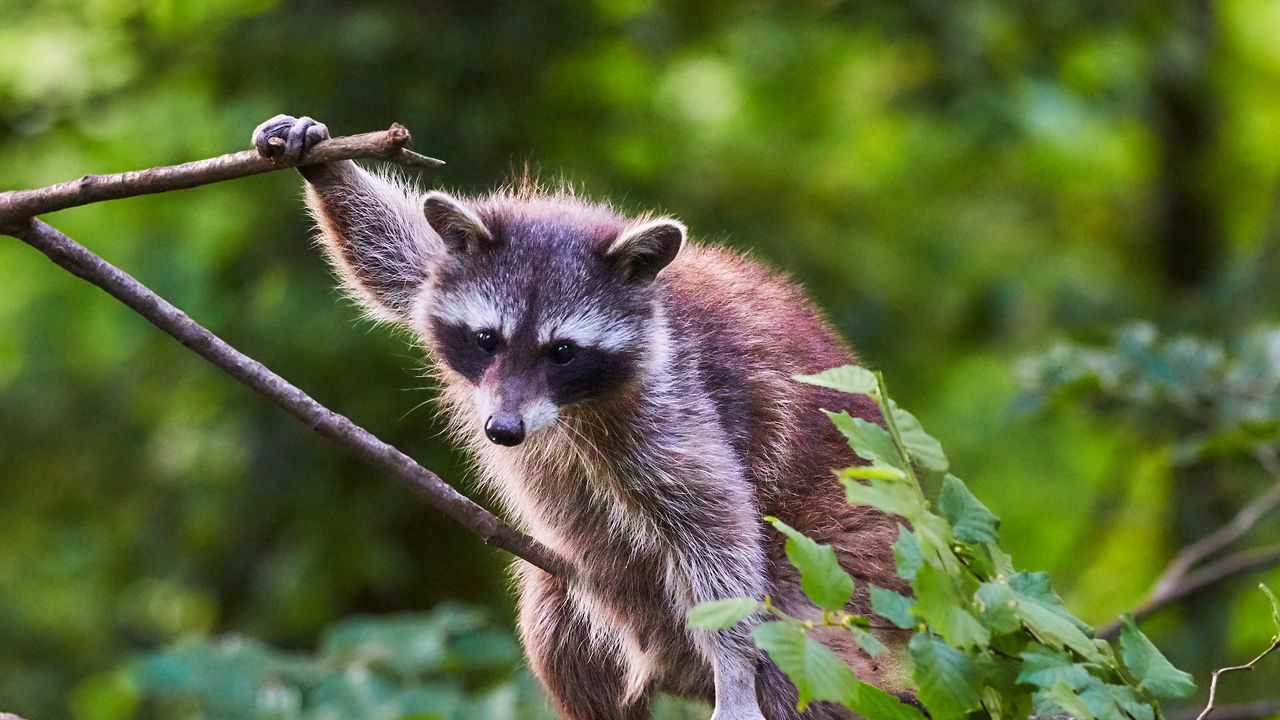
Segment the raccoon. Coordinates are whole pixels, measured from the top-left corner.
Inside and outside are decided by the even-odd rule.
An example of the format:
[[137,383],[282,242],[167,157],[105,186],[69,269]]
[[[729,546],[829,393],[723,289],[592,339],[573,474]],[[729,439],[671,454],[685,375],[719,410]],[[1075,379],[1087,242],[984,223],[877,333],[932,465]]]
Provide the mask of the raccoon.
[[[796,286],[759,264],[728,249],[688,242],[684,224],[663,215],[629,216],[565,190],[545,191],[530,182],[472,199],[414,190],[348,162],[301,167],[324,251],[348,289],[375,318],[407,326],[419,337],[442,389],[442,399],[456,437],[474,453],[485,486],[521,527],[576,567],[570,582],[517,559],[513,565],[519,599],[518,629],[530,666],[565,719],[606,720],[647,718],[656,694],[667,693],[713,703],[713,720],[848,718],[848,711],[822,702],[798,713],[796,689],[768,656],[752,647],[749,622],[715,633],[686,630],[685,612],[698,602],[744,596],[765,598],[794,616],[818,618],[783,551],[783,539],[764,524],[763,515],[774,515],[820,542],[831,544],[860,589],[849,609],[869,613],[868,583],[902,589],[892,556],[896,522],[870,508],[849,506],[830,469],[858,462],[819,409],[844,410],[870,421],[883,421],[873,401],[796,383],[791,377],[856,361]],[[904,688],[897,651],[872,659],[842,631],[822,637],[865,680],[894,692]],[[271,155],[270,138],[282,138],[288,160],[329,135],[322,123],[281,115],[259,126],[252,140],[261,153]],[[903,633],[885,629],[881,639],[900,651]]]

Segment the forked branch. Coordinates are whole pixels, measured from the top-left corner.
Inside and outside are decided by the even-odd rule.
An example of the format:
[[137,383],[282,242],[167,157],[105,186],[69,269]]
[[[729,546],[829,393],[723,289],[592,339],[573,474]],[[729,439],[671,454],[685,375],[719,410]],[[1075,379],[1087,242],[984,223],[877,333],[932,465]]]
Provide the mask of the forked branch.
[[[342,415],[327,408],[259,362],[235,349],[125,272],[117,268],[47,224],[35,218],[34,214],[106,200],[174,190],[280,169],[287,166],[259,156],[255,150],[185,164],[106,176],[92,176],[40,189],[0,193],[0,232],[13,235],[44,253],[57,265],[107,292],[185,346],[243,384],[277,404],[320,435],[339,444],[410,486],[432,505],[481,538],[553,574],[568,577],[571,569],[547,547],[514,529],[396,449]],[[333,139],[319,144],[302,157],[301,165],[360,158],[377,158],[432,168],[443,163],[405,150],[410,135],[401,125],[394,125],[387,131]]]

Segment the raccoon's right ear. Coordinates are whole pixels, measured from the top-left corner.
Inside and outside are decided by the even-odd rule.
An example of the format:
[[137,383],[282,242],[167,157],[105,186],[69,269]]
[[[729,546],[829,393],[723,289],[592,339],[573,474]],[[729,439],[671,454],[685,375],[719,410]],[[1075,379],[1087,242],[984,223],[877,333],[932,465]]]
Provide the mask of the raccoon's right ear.
[[606,251],[606,257],[614,262],[627,279],[644,282],[651,280],[664,268],[674,260],[684,243],[687,232],[683,224],[671,218],[659,218],[641,223],[625,230],[614,240]]
[[441,238],[447,250],[452,254],[475,253],[493,240],[492,234],[474,212],[449,194],[437,190],[424,195],[423,210],[429,224]]

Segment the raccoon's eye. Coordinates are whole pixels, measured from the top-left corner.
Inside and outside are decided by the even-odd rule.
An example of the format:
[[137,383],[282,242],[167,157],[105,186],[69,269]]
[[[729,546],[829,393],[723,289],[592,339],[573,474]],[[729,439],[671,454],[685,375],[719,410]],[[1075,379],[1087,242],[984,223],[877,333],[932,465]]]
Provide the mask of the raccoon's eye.
[[576,347],[572,342],[566,341],[558,341],[550,348],[550,356],[553,362],[563,365],[572,361],[576,353]]
[[492,354],[496,351],[498,344],[498,338],[496,334],[488,330],[483,330],[475,332],[475,337],[477,344],[484,352]]

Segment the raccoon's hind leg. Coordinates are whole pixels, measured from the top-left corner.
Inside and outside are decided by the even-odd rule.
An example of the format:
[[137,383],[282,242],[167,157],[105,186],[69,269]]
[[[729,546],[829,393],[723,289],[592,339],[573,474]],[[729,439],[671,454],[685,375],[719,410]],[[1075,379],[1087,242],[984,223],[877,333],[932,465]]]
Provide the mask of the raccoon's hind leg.
[[562,720],[644,720],[650,716],[650,698],[646,695],[627,702],[624,670],[617,655],[600,649],[591,640],[587,626],[576,613],[565,591],[563,582],[522,561],[518,561],[517,573],[520,587],[519,610],[519,630],[532,671],[545,687],[555,703]]

